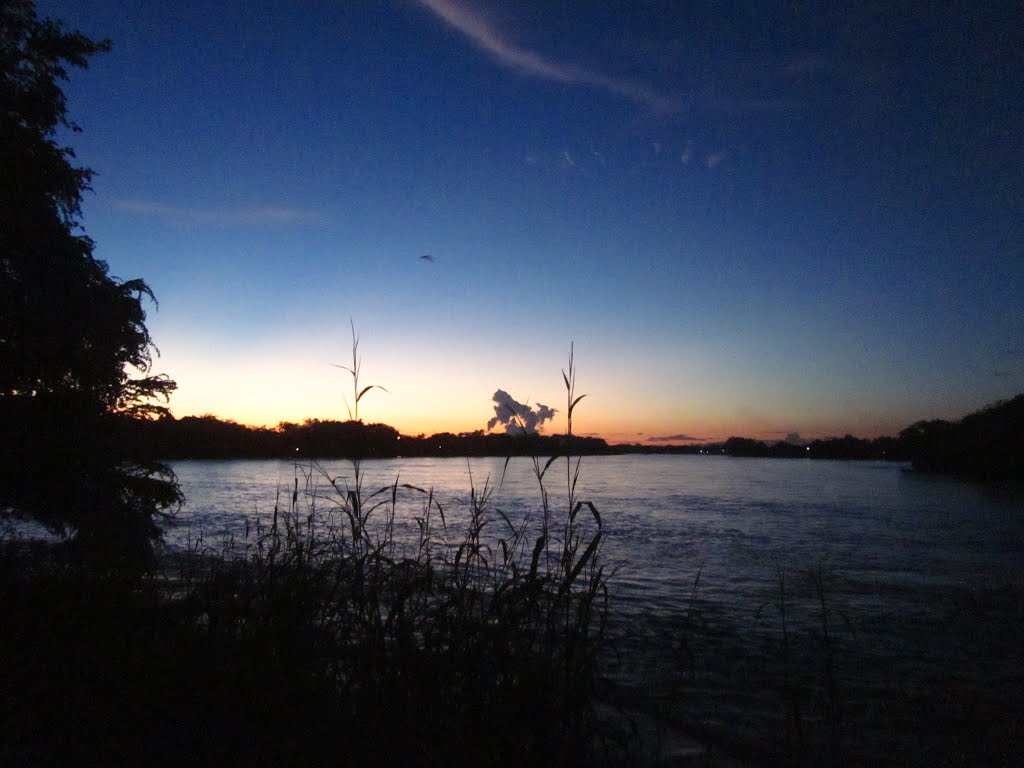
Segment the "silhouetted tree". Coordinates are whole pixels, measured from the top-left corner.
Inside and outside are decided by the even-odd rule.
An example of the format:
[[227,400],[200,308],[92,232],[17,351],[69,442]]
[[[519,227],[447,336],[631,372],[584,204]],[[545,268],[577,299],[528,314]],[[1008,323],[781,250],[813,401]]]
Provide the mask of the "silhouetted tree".
[[109,275],[107,265],[93,256],[93,242],[79,230],[80,204],[93,172],[73,165],[74,152],[56,142],[58,129],[79,130],[68,116],[61,81],[67,80],[67,67],[85,67],[90,56],[109,49],[110,41],[94,41],[78,32],[66,32],[58,21],[38,18],[31,0],[5,0],[0,6],[0,473],[0,513],[34,517],[55,531],[72,534],[84,551],[120,558],[147,555],[158,532],[153,517],[181,499],[171,472],[163,466],[126,453],[119,435],[125,419],[159,415],[175,382],[151,373],[153,345],[146,324],[142,299],[154,297],[143,280],[122,281]]
[[733,436],[726,440],[723,447],[725,453],[729,455],[741,457],[763,457],[768,455],[768,448],[765,443],[749,438]]
[[957,423],[940,420],[918,422],[900,432],[900,438],[916,469],[924,471],[954,474],[985,480],[1021,480],[1024,476],[1024,393],[1008,401],[997,402],[967,416]]

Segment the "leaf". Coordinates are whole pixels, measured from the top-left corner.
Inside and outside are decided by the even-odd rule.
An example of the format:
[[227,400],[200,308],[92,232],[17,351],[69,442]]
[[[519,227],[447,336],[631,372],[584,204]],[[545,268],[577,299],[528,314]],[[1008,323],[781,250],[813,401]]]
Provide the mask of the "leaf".
[[457,571],[459,567],[461,559],[467,545],[464,541],[458,548],[454,561],[454,570]]
[[365,394],[369,391],[373,389],[379,389],[385,392],[389,392],[385,388],[379,385],[370,385],[363,388],[358,394],[356,399],[357,404]]
[[546,543],[547,537],[543,535],[540,535],[537,540],[532,555],[529,576],[530,580],[536,576],[538,565],[540,555]]
[[578,396],[570,405],[569,408],[569,415],[571,416],[572,412],[578,403],[587,396],[586,394]]
[[603,535],[599,532],[589,544],[583,555],[573,568],[563,589],[567,589],[578,576],[588,561],[594,554]]
[[512,534],[515,535],[516,531],[515,527],[514,527],[506,514],[500,509],[495,508],[494,511],[498,514],[508,527]]
[[540,474],[540,479],[544,479],[543,478],[551,464],[559,457],[555,456],[551,456],[547,461],[543,469]]
[[579,501],[570,514],[570,520],[574,521],[579,511],[584,505],[589,508],[599,528],[603,527],[602,520],[598,511],[593,503],[589,501]]
[[562,371],[563,379],[565,383],[566,388],[570,390],[570,383],[567,375],[563,369]]

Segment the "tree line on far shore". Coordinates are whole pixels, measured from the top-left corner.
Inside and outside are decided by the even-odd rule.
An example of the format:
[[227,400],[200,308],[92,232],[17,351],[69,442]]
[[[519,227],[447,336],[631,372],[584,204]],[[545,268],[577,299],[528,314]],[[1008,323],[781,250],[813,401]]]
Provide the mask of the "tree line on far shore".
[[309,419],[300,424],[284,422],[273,428],[247,426],[211,415],[189,416],[178,419],[168,415],[158,419],[126,420],[122,427],[123,439],[134,446],[139,454],[167,460],[194,459],[255,459],[362,458],[494,456],[584,454],[588,455],[612,452],[606,441],[600,438],[529,433],[493,433],[480,430],[455,434],[449,432],[412,436],[402,435],[390,425],[351,420],[345,421]]
[[979,479],[1012,479],[1024,476],[1024,393],[1008,401],[993,404],[956,422],[940,420],[918,421],[897,435],[867,439],[850,436],[821,439],[799,445],[784,441],[770,443],[736,435],[721,443],[652,446],[633,444],[610,445],[602,438],[557,435],[492,433],[482,431],[408,436],[385,424],[310,419],[300,424],[284,422],[275,428],[250,427],[210,415],[125,421],[124,437],[142,455],[165,459],[272,458],[363,458],[485,456],[636,453],[653,454],[722,454],[740,457],[797,458],[911,462],[920,471],[965,475]]
[[897,437],[880,437],[869,441],[849,436],[815,441],[802,446],[784,442],[769,444],[747,438],[731,437],[721,447],[721,452],[735,456],[885,460],[910,462],[917,471],[958,475],[980,480],[1019,480],[1024,477],[1024,393],[1009,400],[997,402],[971,414],[958,421],[928,420],[919,421],[901,431]]

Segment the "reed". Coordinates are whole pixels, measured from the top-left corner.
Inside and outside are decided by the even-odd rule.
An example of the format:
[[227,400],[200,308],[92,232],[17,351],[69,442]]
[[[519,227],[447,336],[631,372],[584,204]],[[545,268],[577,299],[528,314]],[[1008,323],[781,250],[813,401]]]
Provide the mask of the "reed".
[[[540,497],[537,509],[516,519],[495,504],[497,486],[488,476],[478,485],[470,470],[468,503],[459,526],[431,490],[395,480],[381,487],[369,487],[358,450],[347,477],[336,476],[317,461],[297,466],[292,487],[279,497],[269,523],[256,520],[243,536],[212,553],[197,548],[179,562],[171,598],[182,623],[208,647],[230,649],[229,679],[251,668],[261,680],[259,702],[269,696],[287,702],[289,723],[302,711],[322,725],[315,730],[326,751],[342,749],[347,756],[420,764],[591,764],[595,761],[593,701],[608,606],[608,577],[601,557],[602,519],[595,505],[578,497],[580,460],[570,455],[571,431],[565,456],[532,459]],[[561,458],[566,464],[565,506],[554,507],[546,473]],[[361,387],[357,337],[353,334],[353,365],[345,367],[352,379],[356,408],[370,387]],[[418,536],[411,547],[396,540],[396,519],[414,519]],[[570,415],[577,405],[572,352],[564,375]],[[241,702],[251,700],[251,683],[239,690]]]
[[837,662],[842,647],[841,635],[853,636],[852,625],[843,611],[835,605],[829,592],[827,571],[820,565],[803,569],[791,580],[782,562],[775,561],[776,588],[773,606],[764,605],[756,612],[755,629],[766,619],[765,608],[773,607],[777,618],[774,641],[769,642],[764,659],[765,689],[776,689],[782,700],[783,730],[782,756],[789,765],[842,765],[846,759],[843,742],[844,732],[848,727],[844,717],[843,696]]
[[[0,656],[21,669],[1,676],[0,761],[4,764],[281,764],[344,765],[367,761],[420,765],[590,765],[601,761],[594,698],[608,609],[608,575],[602,558],[603,522],[595,505],[579,497],[580,459],[571,455],[571,416],[582,398],[575,395],[575,364],[571,348],[565,379],[569,425],[564,456],[531,459],[540,492],[537,507],[518,517],[495,502],[503,478],[470,478],[466,507],[448,510],[431,490],[400,481],[372,488],[358,449],[344,477],[316,461],[296,465],[291,487],[279,490],[270,519],[255,519],[237,536],[213,546],[198,533],[186,551],[164,559],[162,570],[123,581],[110,576],[85,578],[70,567],[51,563],[43,575],[7,566],[18,558],[5,556],[0,583],[0,604],[19,639],[0,641]],[[343,367],[352,379],[352,417],[373,387],[362,385],[358,340],[353,327],[352,364]],[[564,500],[550,490],[548,472],[562,458],[566,466]],[[53,715],[18,708],[13,703],[32,699],[40,690]],[[412,542],[395,531],[415,524]]]

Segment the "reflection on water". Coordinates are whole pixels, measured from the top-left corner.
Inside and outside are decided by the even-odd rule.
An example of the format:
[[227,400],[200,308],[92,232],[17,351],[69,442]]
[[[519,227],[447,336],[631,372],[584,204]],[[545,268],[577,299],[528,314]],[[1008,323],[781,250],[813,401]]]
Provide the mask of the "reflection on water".
[[[721,724],[738,738],[803,744],[809,755],[840,747],[864,759],[896,761],[913,753],[915,765],[958,748],[963,756],[988,753],[964,744],[965,737],[1013,745],[1021,720],[1017,693],[1024,684],[1024,661],[1016,637],[1024,611],[1024,501],[1019,490],[977,486],[950,479],[921,476],[889,464],[687,456],[611,456],[584,458],[579,495],[596,503],[607,531],[604,557],[622,566],[612,585],[618,638],[612,674],[637,707],[651,706],[670,724]],[[171,545],[182,546],[200,530],[208,546],[244,530],[246,518],[271,515],[278,492],[285,507],[297,475],[293,463],[268,461],[175,462],[174,466],[189,502],[168,530]],[[400,483],[433,489],[453,528],[464,517],[471,484],[498,486],[491,503],[516,520],[539,513],[539,492],[529,459],[492,459],[394,459],[364,463],[364,491]],[[414,531],[412,516],[422,511],[417,493],[401,492],[396,529]],[[556,510],[564,510],[565,465],[558,462],[545,477]],[[355,483],[351,465],[332,461],[325,468],[343,486]],[[329,498],[330,485],[314,473],[315,490]]]

